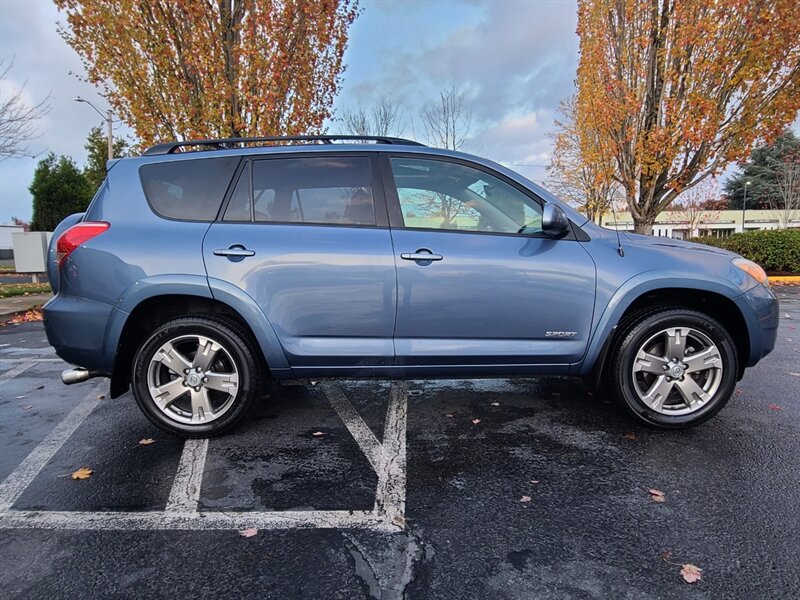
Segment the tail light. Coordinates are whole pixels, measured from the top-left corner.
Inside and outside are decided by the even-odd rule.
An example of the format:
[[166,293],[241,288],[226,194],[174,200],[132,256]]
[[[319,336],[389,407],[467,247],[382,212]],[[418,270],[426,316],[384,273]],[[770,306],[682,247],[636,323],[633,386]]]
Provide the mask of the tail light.
[[57,260],[59,267],[63,264],[64,260],[80,245],[101,234],[111,227],[108,222],[81,222],[66,230],[58,239],[56,243],[57,256]]

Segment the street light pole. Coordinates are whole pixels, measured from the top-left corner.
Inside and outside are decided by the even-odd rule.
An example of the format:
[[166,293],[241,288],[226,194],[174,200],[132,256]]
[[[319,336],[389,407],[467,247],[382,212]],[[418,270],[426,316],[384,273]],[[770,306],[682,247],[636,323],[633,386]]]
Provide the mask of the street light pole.
[[751,182],[746,180],[744,188],[743,206],[742,213],[742,232],[745,233],[745,223],[746,207],[747,189]]
[[114,158],[113,153],[113,138],[112,125],[113,121],[111,108],[109,109],[105,115],[92,103],[89,101],[78,96],[72,99],[77,102],[85,103],[92,107],[106,122],[107,126],[107,145],[108,159],[110,160]]

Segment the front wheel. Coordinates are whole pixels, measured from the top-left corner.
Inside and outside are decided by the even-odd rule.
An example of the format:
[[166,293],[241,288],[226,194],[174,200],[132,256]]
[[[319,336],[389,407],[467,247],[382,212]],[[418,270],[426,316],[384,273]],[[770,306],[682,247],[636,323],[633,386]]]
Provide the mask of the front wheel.
[[139,347],[133,362],[132,389],[137,403],[146,416],[158,427],[177,436],[191,438],[216,436],[232,427],[243,418],[258,396],[260,385],[259,366],[254,345],[249,336],[234,323],[226,320],[206,317],[186,317],[173,320],[161,326]]
[[705,422],[722,409],[734,392],[738,370],[738,359],[735,346],[730,335],[722,325],[708,315],[687,309],[670,309],[647,314],[629,328],[614,349],[608,373],[610,386],[623,406],[637,419],[649,425],[667,429],[687,428]]

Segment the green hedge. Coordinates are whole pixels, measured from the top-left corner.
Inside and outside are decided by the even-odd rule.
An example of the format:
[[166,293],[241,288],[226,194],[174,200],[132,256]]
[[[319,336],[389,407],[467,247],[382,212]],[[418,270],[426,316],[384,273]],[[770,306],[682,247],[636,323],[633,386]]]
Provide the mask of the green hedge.
[[704,237],[700,238],[693,238],[692,241],[721,248],[741,255],[757,263],[770,273],[795,274],[800,273],[800,229],[789,229],[787,230],[771,230],[755,231],[734,234],[725,238]]

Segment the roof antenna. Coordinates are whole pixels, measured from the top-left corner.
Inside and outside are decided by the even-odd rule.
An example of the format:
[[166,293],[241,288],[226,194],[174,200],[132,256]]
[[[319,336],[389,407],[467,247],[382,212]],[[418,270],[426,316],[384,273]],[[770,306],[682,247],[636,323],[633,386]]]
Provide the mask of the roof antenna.
[[617,241],[617,252],[621,258],[625,256],[623,248],[621,242],[619,231],[619,226],[615,212],[613,198],[610,203],[613,219],[614,217],[614,222]]

